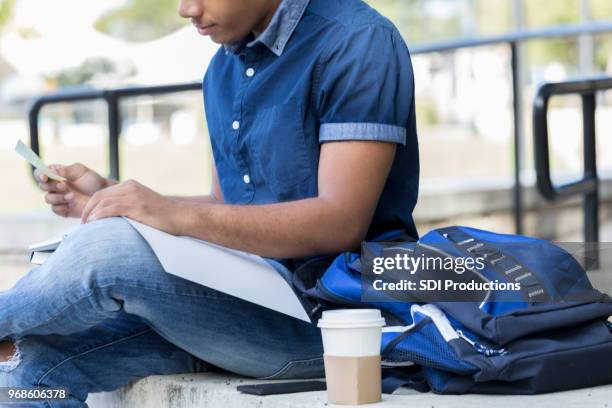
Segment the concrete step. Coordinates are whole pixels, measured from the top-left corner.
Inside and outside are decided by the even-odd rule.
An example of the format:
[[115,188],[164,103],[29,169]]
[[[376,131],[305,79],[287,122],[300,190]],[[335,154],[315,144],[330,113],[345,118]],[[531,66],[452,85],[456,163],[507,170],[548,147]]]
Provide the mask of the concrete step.
[[[89,408],[184,408],[206,407],[215,408],[312,408],[334,406],[328,403],[325,392],[314,392],[267,396],[253,396],[240,393],[235,388],[239,385],[260,383],[264,381],[250,380],[210,373],[192,375],[154,376],[139,381],[117,392],[109,393],[92,394],[88,400]],[[497,408],[536,407],[540,408],[579,407],[599,407],[604,408],[612,406],[612,385],[542,395],[526,396],[470,395],[452,396],[429,393],[422,394],[411,390],[402,389],[400,394],[384,395],[381,403],[366,405],[373,408],[458,408],[491,407]]]
[[[192,375],[156,376],[146,378],[112,393],[93,394],[88,401],[91,408],[193,408],[197,407],[224,408],[245,408],[249,407],[268,408],[311,408],[328,406],[325,392],[315,392],[273,396],[259,397],[242,394],[236,390],[236,385],[253,384],[264,382],[210,373]],[[457,408],[470,407],[512,408],[529,406],[541,408],[591,407],[612,408],[612,385],[599,387],[533,396],[499,396],[481,395],[441,396],[430,393],[420,394],[408,389],[401,389],[398,395],[384,395],[382,403],[369,405],[367,407],[404,408]],[[589,276],[595,287],[607,293],[612,293],[612,270],[590,271]],[[559,373],[559,375],[571,375],[571,373]]]

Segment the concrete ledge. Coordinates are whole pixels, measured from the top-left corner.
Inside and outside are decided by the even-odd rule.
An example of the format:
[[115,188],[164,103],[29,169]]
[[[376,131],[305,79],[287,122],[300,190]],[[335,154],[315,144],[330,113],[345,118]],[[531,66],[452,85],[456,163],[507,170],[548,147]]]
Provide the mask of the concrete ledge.
[[[249,380],[209,373],[193,375],[157,376],[144,379],[113,393],[92,394],[88,400],[89,408],[190,408],[199,407],[222,408],[311,408],[331,406],[326,403],[326,392],[314,392],[261,397],[242,394],[235,389],[237,385],[258,383],[263,381]],[[466,395],[458,396],[444,396],[431,393],[421,394],[411,390],[403,390],[397,395],[383,395],[383,402],[369,405],[367,407],[404,408],[470,408],[477,407],[510,408],[531,406],[540,408],[579,407],[605,407],[612,406],[612,385],[557,393],[530,396]],[[560,375],[571,375],[571,373],[560,373]]]
[[[469,180],[470,184],[460,185],[451,184],[428,189],[423,186],[414,215],[421,234],[436,227],[451,225],[469,225],[501,232],[513,231],[512,206],[512,191],[509,186],[499,182],[479,183]],[[549,203],[542,198],[534,187],[523,187],[524,200],[523,205],[525,234],[543,238],[561,240],[573,235],[582,240],[582,218],[581,199],[577,197],[556,203]],[[0,224],[3,228],[0,238],[0,254],[10,252],[24,252],[31,243],[42,241],[61,233],[80,221],[76,219],[65,219],[55,215],[49,209],[19,213],[0,214]],[[601,221],[612,220],[612,177],[600,181]]]
[[[266,382],[213,373],[202,373],[193,375],[153,376],[141,380],[112,393],[92,394],[88,401],[90,408],[192,408],[199,407],[222,408],[312,408],[328,406],[325,392],[314,392],[260,397],[241,394],[236,389],[237,385],[262,383]],[[393,395],[383,395],[383,403],[367,405],[368,407],[403,408],[472,408],[476,407],[505,408],[526,407],[549,408],[584,407],[612,408],[612,385],[557,393],[529,396],[472,395],[452,396],[442,396],[431,393],[421,394],[409,389],[400,389],[398,393]],[[596,288],[608,293],[612,293],[612,267],[608,266],[601,270],[590,272],[589,277]],[[572,375],[570,371],[558,375]]]

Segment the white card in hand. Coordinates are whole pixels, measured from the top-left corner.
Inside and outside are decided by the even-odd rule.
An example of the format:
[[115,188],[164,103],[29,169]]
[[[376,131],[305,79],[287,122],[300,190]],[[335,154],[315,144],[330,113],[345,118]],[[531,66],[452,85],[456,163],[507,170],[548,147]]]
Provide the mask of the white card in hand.
[[15,147],[15,151],[23,158],[27,161],[37,169],[51,179],[58,181],[66,181],[65,178],[57,174],[48,168],[38,155],[22,142],[19,139]]

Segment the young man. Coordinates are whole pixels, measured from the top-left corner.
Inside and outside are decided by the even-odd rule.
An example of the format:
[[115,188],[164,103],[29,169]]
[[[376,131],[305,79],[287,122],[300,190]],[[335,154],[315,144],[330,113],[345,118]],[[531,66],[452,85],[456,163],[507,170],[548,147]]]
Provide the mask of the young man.
[[179,13],[190,19],[199,33],[222,45],[204,77],[205,108],[214,157],[212,195],[202,197],[166,197],[132,180],[120,183],[105,179],[83,165],[53,166],[68,182],[54,182],[37,173],[51,209],[62,216],[79,217],[85,223],[60,246],[44,265],[34,269],[11,290],[0,294],[0,372],[0,386],[70,387],[72,400],[60,406],[82,407],[88,393],[115,389],[130,381],[147,375],[203,371],[211,364],[242,375],[273,379],[323,376],[322,345],[317,327],[165,273],[146,242],[120,216],[125,216],[176,235],[191,236],[263,256],[284,275],[312,257],[358,250],[360,242],[392,229],[403,229],[416,238],[417,234],[411,214],[417,199],[419,169],[411,63],[408,51],[395,26],[360,0],[181,0]]

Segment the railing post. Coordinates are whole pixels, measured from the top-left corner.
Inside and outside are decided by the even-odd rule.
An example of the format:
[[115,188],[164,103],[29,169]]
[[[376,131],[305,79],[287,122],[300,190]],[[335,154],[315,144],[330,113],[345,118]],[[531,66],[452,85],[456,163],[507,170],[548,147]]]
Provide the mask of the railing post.
[[[537,91],[534,103],[534,132],[535,154],[538,190],[548,199],[554,201],[579,195],[583,197],[583,209],[584,237],[585,243],[593,245],[589,251],[589,265],[584,265],[591,269],[596,269],[600,268],[599,255],[599,180],[597,170],[596,143],[596,96],[598,92],[612,89],[612,77],[598,77],[594,78],[556,83],[543,84]],[[548,126],[547,122],[548,102],[553,95],[572,95],[580,95],[582,100],[583,138],[583,176],[580,180],[559,186],[553,185],[550,174],[550,167],[548,143]]]
[[121,130],[121,115],[119,107],[119,101],[117,95],[112,90],[105,93],[105,99],[107,103],[108,115],[109,143],[109,161],[110,171],[109,178],[119,181],[120,179],[120,168],[119,145],[119,138]]
[[[596,127],[595,129],[596,96],[594,92],[582,95],[583,126],[584,132],[583,138],[584,160],[584,172],[585,178],[592,178],[595,182],[595,188],[584,196],[583,203],[584,230],[585,242],[598,245],[599,241],[599,181],[597,173],[596,158]],[[593,251],[594,264],[592,265],[594,269],[599,269],[599,250]]]
[[513,107],[514,127],[513,131],[514,135],[514,175],[513,198],[513,203],[515,230],[516,234],[522,234],[523,230],[522,209],[522,196],[521,177],[520,173],[521,169],[521,154],[523,126],[522,97],[522,86],[520,67],[519,45],[515,42],[510,42],[511,56],[512,82]]
[[[32,150],[36,153],[40,155],[39,134],[39,124],[38,120],[42,104],[38,101],[34,101],[30,107],[28,114],[28,118],[30,134],[30,146]],[[34,166],[30,166],[31,168],[31,175],[35,183],[39,183],[34,177]]]

